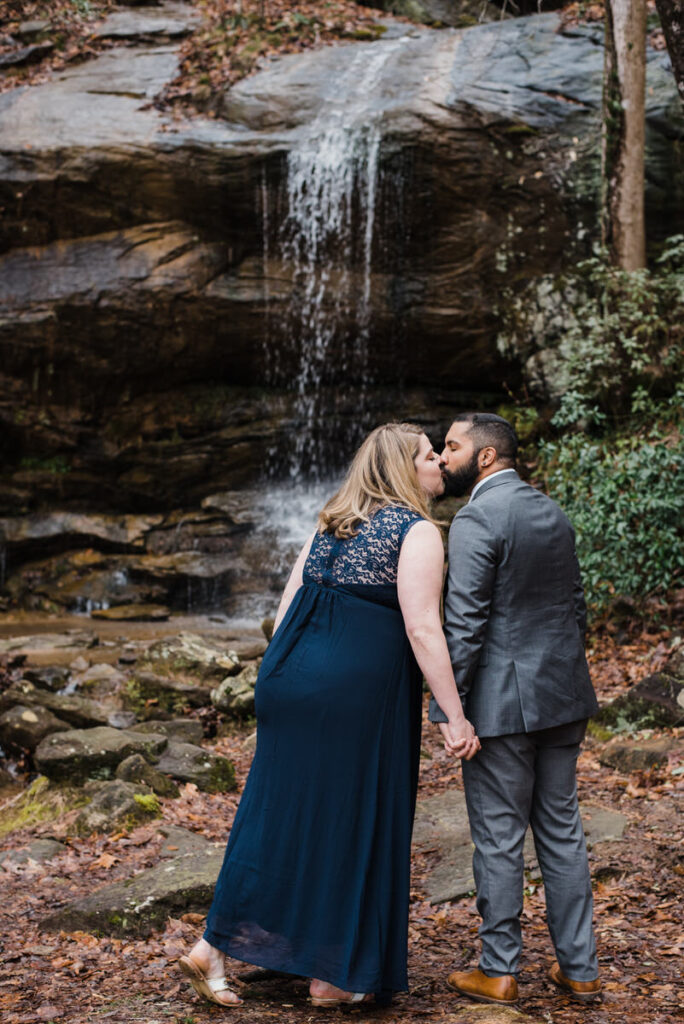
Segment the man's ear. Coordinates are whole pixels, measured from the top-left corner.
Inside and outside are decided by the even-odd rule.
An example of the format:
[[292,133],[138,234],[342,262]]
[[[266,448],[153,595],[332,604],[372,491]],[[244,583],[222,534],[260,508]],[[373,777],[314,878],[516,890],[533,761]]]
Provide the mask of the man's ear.
[[480,450],[479,457],[479,463],[481,469],[489,468],[497,460],[497,453],[495,447],[487,446]]

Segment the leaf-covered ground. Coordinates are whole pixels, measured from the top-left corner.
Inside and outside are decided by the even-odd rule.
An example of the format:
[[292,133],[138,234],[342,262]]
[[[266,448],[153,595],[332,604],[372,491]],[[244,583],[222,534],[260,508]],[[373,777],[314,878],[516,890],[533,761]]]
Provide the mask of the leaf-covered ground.
[[[384,30],[378,23],[381,12],[360,6],[351,0],[188,0],[203,15],[198,27],[181,45],[180,73],[158,100],[160,107],[178,103],[188,108],[201,109],[211,114],[212,98],[217,92],[257,69],[271,56],[317,48],[335,42],[369,41],[377,38]],[[115,0],[5,0],[0,7],[0,91],[46,81],[52,73],[70,63],[86,59],[113,44],[94,35],[93,29],[116,5]],[[38,41],[54,41],[54,49],[42,56],[37,51],[26,65],[1,67],[2,58],[26,45],[19,37],[20,24],[36,19],[46,20],[49,25]]]
[[[43,934],[38,923],[49,911],[108,882],[126,878],[156,863],[161,840],[153,824],[117,836],[71,838],[67,824],[13,834],[7,846],[18,847],[39,835],[57,835],[67,842],[69,851],[51,864],[17,866],[0,873],[0,1019],[6,1024],[111,1022],[115,1024],[206,1024],[224,1019],[251,1024],[276,1018],[286,1024],[348,1018],[361,1022],[449,1021],[453,1013],[471,1005],[446,989],[446,973],[477,963],[477,918],[472,897],[434,908],[425,900],[424,879],[438,854],[427,852],[414,859],[410,929],[410,994],[400,994],[389,1009],[314,1010],[306,1001],[306,980],[267,975],[232,960],[229,971],[247,1001],[239,1010],[229,1011],[200,1002],[177,974],[176,959],[201,934],[202,917],[189,913],[146,940],[115,940],[83,933]],[[545,980],[552,952],[544,921],[543,887],[538,878],[528,878],[523,919],[525,948],[522,964],[520,1010],[536,1020],[550,1024],[675,1024],[684,1010],[681,969],[684,946],[681,895],[684,865],[679,804],[684,790],[684,772],[676,757],[661,769],[624,776],[599,765],[600,741],[590,738],[579,760],[580,798],[622,811],[631,822],[622,842],[592,851],[600,966],[606,989],[603,1005],[586,1009],[570,1002]],[[655,632],[619,644],[609,633],[596,639],[590,655],[595,682],[602,698],[612,698],[664,663],[671,636]],[[179,824],[213,839],[226,839],[240,794],[210,796],[185,785],[180,799],[163,801],[163,822]],[[420,789],[421,798],[461,784],[460,768],[441,751],[434,728],[425,726]],[[243,744],[248,730],[239,730],[216,743],[216,749],[234,758],[242,789],[252,756]]]

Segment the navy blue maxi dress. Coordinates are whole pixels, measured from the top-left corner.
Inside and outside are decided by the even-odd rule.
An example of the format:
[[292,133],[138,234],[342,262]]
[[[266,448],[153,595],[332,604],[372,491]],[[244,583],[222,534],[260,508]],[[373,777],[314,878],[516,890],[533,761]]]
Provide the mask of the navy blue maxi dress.
[[266,968],[321,979],[348,991],[383,993],[406,990],[410,845],[417,785],[421,719],[421,677],[407,638],[397,598],[397,564],[402,541],[419,517],[405,506],[383,506],[353,539],[338,541],[331,534],[315,535],[304,569],[303,580],[264,657],[256,686],[257,748],[234,824],[207,921],[205,940],[231,956]]

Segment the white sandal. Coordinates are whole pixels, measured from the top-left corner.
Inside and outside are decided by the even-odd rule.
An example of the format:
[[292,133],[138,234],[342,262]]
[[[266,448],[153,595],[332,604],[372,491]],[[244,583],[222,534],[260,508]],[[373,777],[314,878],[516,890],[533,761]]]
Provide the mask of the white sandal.
[[372,1000],[372,995],[365,993],[352,993],[351,998],[335,997],[318,997],[310,996],[310,1001],[313,1006],[322,1007],[334,1007],[340,1005],[355,1004]]
[[218,993],[227,991],[234,995],[237,995],[231,988],[225,976],[213,978],[208,978],[194,960],[187,956],[181,956],[179,960],[179,966],[182,972],[189,980],[194,990],[210,1002],[226,1007],[238,1006],[243,1004],[243,1000],[238,998],[234,1001],[226,1002],[216,997]]

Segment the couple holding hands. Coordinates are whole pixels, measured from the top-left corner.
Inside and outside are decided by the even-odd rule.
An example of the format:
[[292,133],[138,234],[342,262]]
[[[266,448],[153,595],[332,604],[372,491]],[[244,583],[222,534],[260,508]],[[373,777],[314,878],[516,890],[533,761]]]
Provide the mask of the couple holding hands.
[[[586,613],[571,524],[555,503],[516,474],[517,437],[509,422],[491,413],[465,413],[455,417],[439,457],[419,426],[395,422],[376,428],[358,449],[342,486],[321,511],[317,527],[301,551],[284,592],[256,686],[257,748],[229,841],[203,937],[179,964],[197,992],[227,1008],[242,1003],[225,978],[224,956],[310,978],[310,998],[317,1007],[390,999],[393,992],[406,990],[410,847],[418,777],[423,677],[432,692],[429,720],[439,723],[447,751],[461,759],[472,838],[482,952],[478,969],[450,974],[449,987],[476,1000],[508,1005],[517,1002],[524,878],[523,841],[529,823],[544,881],[548,924],[557,959],[550,968],[551,981],[582,1003],[600,998],[589,869],[576,793],[576,761],[588,717],[598,709],[583,649]],[[452,520],[443,626],[440,613],[444,565],[442,537],[429,507],[443,493],[471,498]]]

